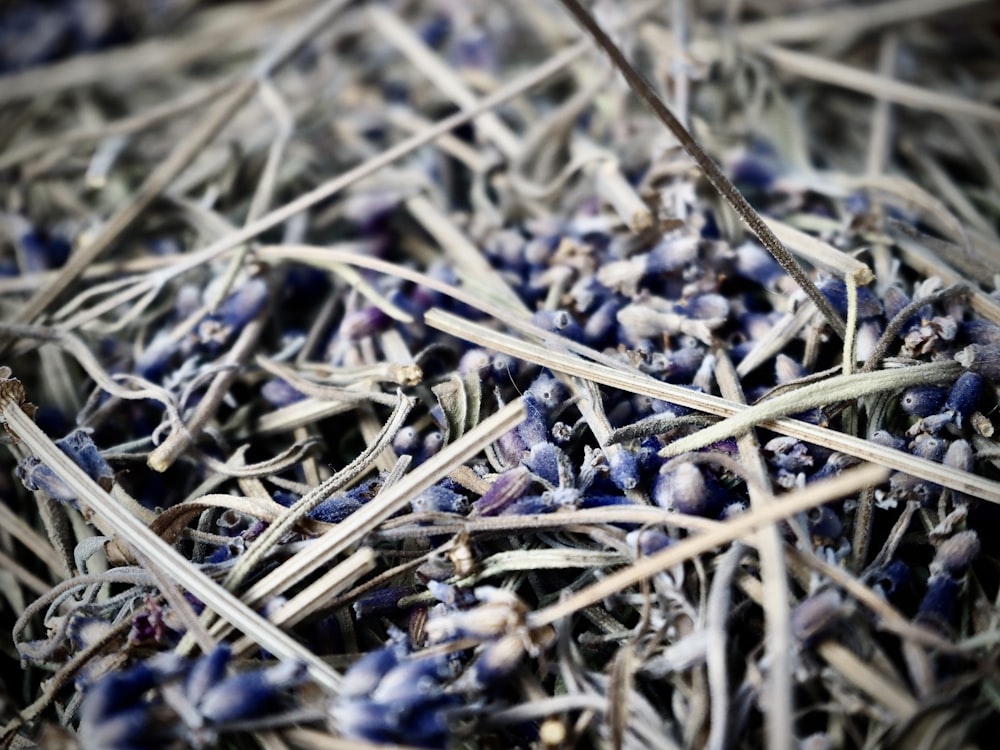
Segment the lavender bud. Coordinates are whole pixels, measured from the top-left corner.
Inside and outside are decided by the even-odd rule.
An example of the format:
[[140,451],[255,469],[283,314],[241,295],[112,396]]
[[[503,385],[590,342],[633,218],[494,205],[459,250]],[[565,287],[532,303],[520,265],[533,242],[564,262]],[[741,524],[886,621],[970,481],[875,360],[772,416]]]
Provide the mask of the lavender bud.
[[226,666],[229,661],[231,654],[228,644],[220,643],[209,653],[197,659],[185,678],[184,685],[185,694],[192,703],[197,705],[212,686],[224,679]]
[[807,597],[795,607],[791,613],[790,622],[793,635],[805,646],[812,644],[829,634],[843,618],[845,611],[841,596],[836,590],[827,588]]
[[837,514],[827,506],[820,506],[811,510],[807,513],[810,534],[822,543],[834,542],[841,538],[843,531],[843,526]]
[[473,504],[474,515],[485,516],[490,516],[499,514],[512,503],[524,496],[532,481],[531,475],[526,467],[520,466],[500,474],[493,482],[489,489],[477,500]]
[[551,443],[542,442],[532,447],[528,455],[522,463],[537,476],[552,486],[560,486],[560,477],[572,473],[572,465],[568,456],[559,448]]
[[919,605],[915,619],[918,623],[931,627],[944,634],[949,633],[954,616],[959,593],[961,589],[961,581],[946,575],[934,576],[929,580],[927,590]]
[[411,704],[437,692],[441,682],[453,676],[449,657],[445,655],[436,655],[428,657],[410,658],[402,661],[385,674],[371,694],[372,700],[388,705],[401,704]]
[[568,311],[559,309],[552,311],[545,310],[537,312],[532,315],[531,322],[535,325],[547,331],[561,335],[574,341],[583,341],[583,331]]
[[785,354],[778,354],[775,360],[775,382],[780,385],[792,382],[800,379],[807,374],[806,368],[800,363]]
[[[838,277],[820,281],[817,286],[841,317],[846,317],[848,308],[846,282]],[[882,314],[883,310],[882,302],[869,287],[857,287],[857,316],[860,321],[876,317]]]
[[955,355],[954,359],[964,367],[972,372],[982,376],[992,382],[1000,382],[1000,344],[971,344]]
[[349,341],[356,342],[386,330],[391,325],[392,319],[379,308],[374,306],[368,306],[356,311],[345,315],[337,334]]
[[76,429],[65,437],[55,441],[55,444],[106,491],[110,491],[114,481],[114,472],[99,452],[88,431],[81,429]]
[[591,345],[596,346],[606,343],[613,334],[617,323],[617,313],[625,303],[616,297],[603,302],[593,313],[588,315],[583,327],[583,340]]
[[546,413],[550,412],[563,403],[566,398],[566,389],[557,379],[550,375],[544,374],[537,377],[531,384],[525,393],[525,397],[534,401]]
[[480,687],[484,687],[494,684],[510,675],[516,668],[524,656],[525,650],[524,639],[521,634],[508,634],[489,644],[484,647],[471,669],[474,684]]
[[467,499],[463,495],[438,485],[433,485],[411,499],[411,507],[414,512],[465,513],[468,507]]
[[638,486],[640,479],[639,463],[635,454],[623,448],[616,451],[611,451],[608,457],[610,479],[620,490],[632,490]]
[[709,507],[708,488],[702,471],[696,464],[682,463],[670,470],[661,470],[653,489],[652,498],[655,503],[665,508],[692,515],[705,515]]
[[1000,347],[1000,326],[988,321],[982,320],[970,320],[962,323],[961,326],[962,331],[970,343],[989,346],[991,345]]
[[977,532],[970,530],[958,533],[941,543],[938,548],[930,567],[931,577],[946,575],[957,579],[964,575],[968,567],[978,554],[980,549]]
[[796,438],[781,436],[768,441],[764,447],[768,462],[773,466],[791,472],[796,472],[808,470],[813,466],[813,457],[809,454],[807,446]]
[[286,381],[280,378],[272,378],[265,383],[261,389],[261,394],[266,401],[272,406],[278,408],[285,407],[304,399],[304,394],[297,390],[290,384]]
[[216,310],[214,316],[225,325],[235,330],[240,330],[261,312],[267,302],[269,292],[267,283],[262,278],[254,278],[249,280],[223,300]]
[[365,654],[349,668],[344,677],[341,690],[341,696],[346,698],[363,697],[369,696],[375,689],[386,674],[398,665],[406,652],[405,648],[400,643],[394,643],[387,646]]
[[304,675],[304,669],[299,665],[289,662],[284,662],[272,668],[259,669],[232,676],[217,683],[206,692],[198,707],[202,715],[211,722],[219,724],[254,718],[277,704],[285,688],[301,680]]
[[[948,394],[945,404],[945,408],[954,414],[956,424],[960,429],[964,428],[981,400],[985,385],[984,379],[978,372],[970,371],[962,374],[956,381]],[[1000,347],[997,352],[1000,354]]]
[[415,455],[419,449],[420,441],[419,434],[415,428],[411,426],[404,426],[396,434],[392,441],[393,448],[398,454],[407,455]]
[[909,568],[904,562],[896,560],[876,571],[870,583],[876,590],[880,590],[886,598],[890,598],[909,582],[910,574]]
[[944,455],[947,445],[947,441],[935,437],[931,435],[921,433],[917,435],[909,447],[912,454],[930,461],[940,462]]
[[674,541],[664,530],[656,528],[647,528],[629,532],[626,537],[626,541],[634,556],[636,557],[653,555],[671,545]]
[[16,472],[26,489],[33,491],[44,491],[56,501],[68,504],[75,508],[79,508],[76,494],[56,473],[35,456],[29,455],[19,461]]
[[937,386],[916,386],[905,391],[900,400],[900,406],[908,414],[920,417],[926,417],[939,412],[948,396],[947,390]]
[[871,435],[871,441],[879,445],[897,450],[906,451],[908,447],[908,441],[904,438],[898,437],[883,429],[879,429]]
[[960,439],[951,442],[948,447],[943,459],[944,464],[968,473],[973,472],[974,464],[974,456],[972,451],[972,447],[968,441]]
[[388,586],[370,592],[360,597],[352,606],[355,616],[359,619],[376,615],[391,614],[399,610],[399,601],[405,597],[410,596],[418,592],[417,588],[413,586]]

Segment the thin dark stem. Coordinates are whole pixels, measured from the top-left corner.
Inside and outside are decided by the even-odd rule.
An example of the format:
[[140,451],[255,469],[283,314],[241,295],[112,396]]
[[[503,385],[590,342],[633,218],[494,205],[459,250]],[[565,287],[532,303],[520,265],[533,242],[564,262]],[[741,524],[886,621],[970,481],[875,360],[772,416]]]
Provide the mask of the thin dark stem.
[[595,40],[622,74],[634,92],[641,97],[678,140],[687,153],[695,160],[711,184],[733,209],[783,268],[811,299],[834,331],[843,340],[846,330],[844,322],[809,277],[803,268],[785,248],[759,215],[683,125],[672,113],[649,83],[631,64],[588,12],[575,0],[561,0],[564,6]]

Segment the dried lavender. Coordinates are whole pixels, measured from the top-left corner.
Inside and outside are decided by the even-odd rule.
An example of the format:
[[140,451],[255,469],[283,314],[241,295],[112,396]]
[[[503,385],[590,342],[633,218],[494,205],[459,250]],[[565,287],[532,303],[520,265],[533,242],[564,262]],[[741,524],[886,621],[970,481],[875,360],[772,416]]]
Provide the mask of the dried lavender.
[[505,6],[427,1],[406,5],[162,4],[155,10],[98,2],[59,17],[19,4],[9,17],[36,45],[9,44],[0,58],[0,98],[9,109],[0,171],[9,199],[0,218],[1,416],[9,449],[1,547],[12,644],[4,740],[17,746],[69,732],[82,747],[303,745],[342,740],[422,746],[762,747],[904,745],[935,710],[942,746],[983,743],[997,722],[989,665],[997,648],[990,532],[1000,491],[994,424],[1000,382],[996,252],[1000,161],[989,145],[996,123],[995,8],[908,2],[835,10],[782,1],[760,18],[749,8],[595,4]]

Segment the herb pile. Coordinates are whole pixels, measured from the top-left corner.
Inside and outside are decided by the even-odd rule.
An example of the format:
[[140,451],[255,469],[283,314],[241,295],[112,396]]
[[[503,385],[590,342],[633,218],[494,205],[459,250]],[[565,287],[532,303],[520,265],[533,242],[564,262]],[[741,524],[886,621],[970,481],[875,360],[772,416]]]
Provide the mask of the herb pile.
[[775,748],[983,746],[1000,726],[996,533],[1000,495],[1000,443],[994,434],[1000,381],[1000,77],[998,8],[981,2],[909,0],[857,6],[822,3],[595,3],[598,43],[576,26],[573,0],[562,3],[170,3],[66,3],[58,24],[29,2],[8,11],[7,25],[38,44],[6,45],[1,62],[0,415],[5,431],[0,550],[3,741],[14,747],[365,747],[476,747]]

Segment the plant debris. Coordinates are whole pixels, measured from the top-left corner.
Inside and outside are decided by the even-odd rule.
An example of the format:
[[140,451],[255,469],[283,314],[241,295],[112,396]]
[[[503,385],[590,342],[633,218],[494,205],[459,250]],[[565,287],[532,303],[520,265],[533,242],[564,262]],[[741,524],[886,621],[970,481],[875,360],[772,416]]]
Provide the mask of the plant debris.
[[1000,726],[997,559],[990,531],[1000,519],[1000,444],[995,437],[1000,380],[1000,66],[1000,7],[968,0],[837,3],[549,3],[413,2],[90,3],[14,3],[0,19],[0,182],[0,420],[4,428],[0,609],[5,631],[0,737],[6,747],[141,747],[780,748],[987,746]]

